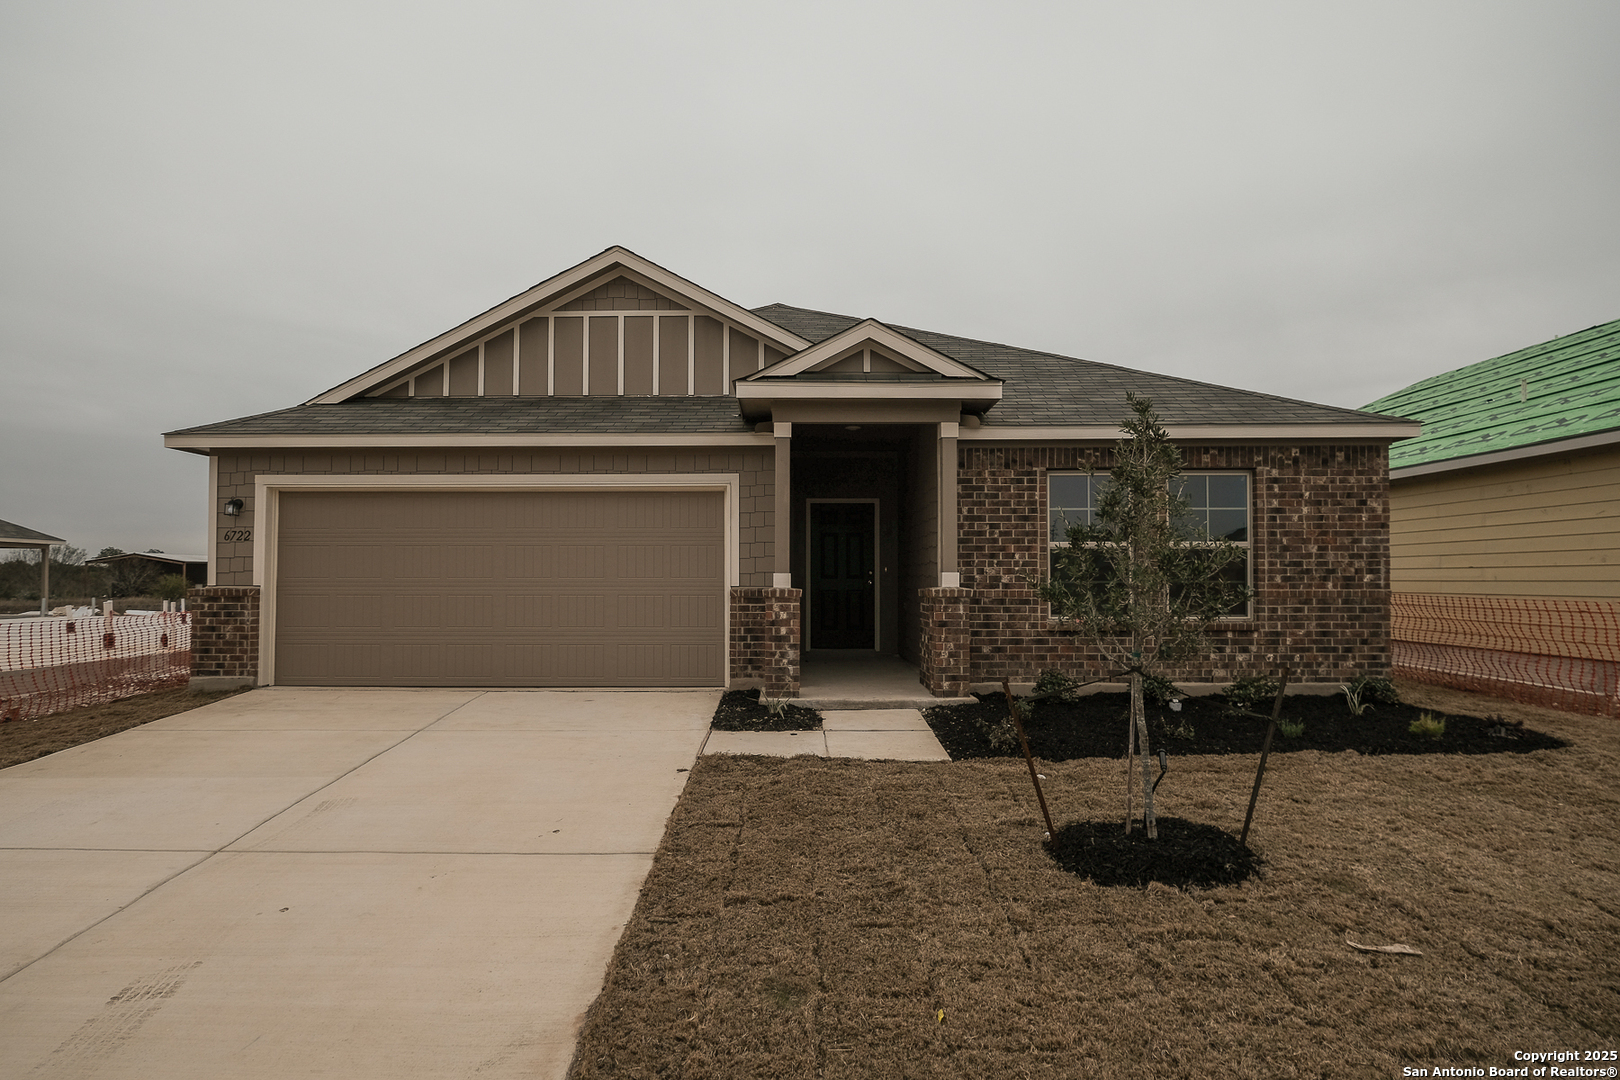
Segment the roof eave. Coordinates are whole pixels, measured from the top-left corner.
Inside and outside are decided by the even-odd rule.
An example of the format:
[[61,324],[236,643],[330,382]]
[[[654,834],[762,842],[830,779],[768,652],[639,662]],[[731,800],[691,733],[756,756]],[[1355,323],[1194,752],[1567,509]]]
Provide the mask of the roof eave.
[[[1210,424],[1163,424],[1171,440],[1184,442],[1319,441],[1391,442],[1416,436],[1421,426],[1414,423],[1389,424],[1369,423],[1303,423]],[[1118,441],[1123,434],[1117,423],[1085,425],[1040,425],[1016,426],[987,423],[982,427],[962,430],[960,437],[965,440],[984,441]]]
[[1391,467],[1390,480],[1402,480],[1530,460],[1543,457],[1620,445],[1620,428],[1606,432],[1539,443],[1480,454],[1476,454],[1400,467]]

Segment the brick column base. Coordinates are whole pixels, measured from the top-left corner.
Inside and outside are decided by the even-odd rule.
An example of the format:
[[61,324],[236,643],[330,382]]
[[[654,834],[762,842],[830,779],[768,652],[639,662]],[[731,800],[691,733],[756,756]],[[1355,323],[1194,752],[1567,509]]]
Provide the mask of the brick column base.
[[971,641],[970,608],[973,596],[969,590],[958,588],[932,588],[920,590],[922,638],[920,645],[920,681],[934,696],[968,696],[971,685]]
[[800,689],[801,625],[801,589],[740,587],[731,589],[731,648],[730,665],[731,687],[735,689],[760,688],[762,696],[774,698],[797,697]]
[[256,684],[258,680],[260,608],[260,590],[257,586],[237,587],[192,587],[187,594],[187,606],[191,619],[192,662],[191,688],[195,690],[225,689]]

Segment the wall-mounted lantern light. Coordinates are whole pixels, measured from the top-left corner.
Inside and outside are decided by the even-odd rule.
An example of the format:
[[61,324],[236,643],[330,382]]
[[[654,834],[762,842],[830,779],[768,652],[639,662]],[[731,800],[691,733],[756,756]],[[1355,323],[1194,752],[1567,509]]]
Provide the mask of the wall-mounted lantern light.
[[223,508],[223,513],[227,516],[233,517],[238,516],[243,512],[244,506],[244,501],[240,498],[233,498],[226,501]]

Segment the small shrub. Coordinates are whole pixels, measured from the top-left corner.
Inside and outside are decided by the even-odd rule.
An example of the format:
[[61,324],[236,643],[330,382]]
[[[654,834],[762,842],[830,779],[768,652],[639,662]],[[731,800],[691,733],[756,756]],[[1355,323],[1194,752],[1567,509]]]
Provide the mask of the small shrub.
[[790,699],[782,698],[772,699],[760,696],[760,702],[765,708],[768,716],[775,718],[783,717]]
[[1228,687],[1223,696],[1228,705],[1241,710],[1255,711],[1260,706],[1270,704],[1282,686],[1276,678],[1266,675],[1244,676],[1236,680]]
[[1032,696],[1042,698],[1055,698],[1061,700],[1071,698],[1079,684],[1077,680],[1053,669],[1046,669],[1041,672],[1033,688]]
[[1360,676],[1350,681],[1347,685],[1362,702],[1389,705],[1400,705],[1400,696],[1393,683],[1389,678],[1377,676]]
[[1170,680],[1160,675],[1144,673],[1142,677],[1144,695],[1146,699],[1156,704],[1163,706],[1180,699],[1185,696],[1177,689]]
[[1444,717],[1438,717],[1429,712],[1425,711],[1409,725],[1409,733],[1418,737],[1436,741],[1444,736],[1446,725]]
[[1168,734],[1179,739],[1191,740],[1196,738],[1196,732],[1188,720],[1184,718],[1177,727],[1168,729]]
[[979,726],[990,746],[999,753],[1009,753],[1020,748],[1016,731],[1010,719],[1004,718],[997,721],[979,721]]
[[1285,738],[1292,739],[1300,738],[1305,733],[1305,725],[1303,721],[1296,721],[1285,719],[1279,719],[1277,723],[1278,730]]

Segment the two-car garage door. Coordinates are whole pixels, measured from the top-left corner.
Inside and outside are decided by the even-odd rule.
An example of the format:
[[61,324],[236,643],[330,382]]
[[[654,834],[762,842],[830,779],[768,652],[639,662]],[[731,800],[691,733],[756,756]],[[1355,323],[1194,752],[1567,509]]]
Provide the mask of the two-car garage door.
[[291,685],[454,686],[717,686],[726,683],[725,607],[727,591],[724,496],[713,491],[394,491],[282,492],[277,511],[274,626],[274,682]]

